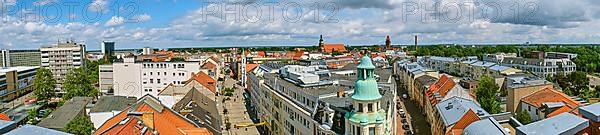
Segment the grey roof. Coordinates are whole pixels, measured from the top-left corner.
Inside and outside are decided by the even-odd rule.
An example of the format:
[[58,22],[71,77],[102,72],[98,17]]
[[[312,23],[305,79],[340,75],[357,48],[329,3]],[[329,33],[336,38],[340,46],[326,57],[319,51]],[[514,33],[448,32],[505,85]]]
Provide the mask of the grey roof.
[[466,135],[510,135],[504,129],[498,121],[496,121],[493,117],[490,117],[477,121],[474,122],[469,125],[463,130],[463,134]]
[[134,97],[116,96],[103,96],[97,101],[93,108],[90,109],[90,113],[99,112],[120,111],[135,103],[138,100]]
[[479,61],[475,62],[469,65],[480,67],[490,67],[497,64],[494,64],[496,63],[482,61]]
[[69,122],[77,117],[77,116],[86,114],[85,110],[85,106],[93,99],[90,97],[75,97],[65,103],[46,118],[41,121],[38,125],[39,126],[47,128],[60,130],[64,128]]
[[523,126],[517,127],[517,135],[546,135],[555,134],[568,135],[575,134],[580,131],[590,126],[588,120],[577,116],[570,113],[563,113],[552,117]]
[[12,121],[10,121],[0,120],[0,134],[3,134],[17,127],[17,123],[16,123]]
[[456,60],[455,58],[447,57],[432,56],[429,58],[432,60],[442,61],[449,62],[455,62]]
[[264,63],[259,65],[259,68],[263,69],[267,71],[270,71],[275,69],[279,69],[289,64],[283,63],[279,63],[267,62],[269,63]]
[[526,65],[530,65],[543,66],[544,64],[544,59],[533,59],[529,58],[513,57],[505,57],[502,62],[502,63],[507,64],[513,64]]
[[41,127],[32,125],[25,125],[18,128],[7,133],[5,134],[8,135],[72,135],[70,134],[54,130]]
[[436,108],[440,114],[441,117],[446,127],[456,123],[467,111],[471,109],[472,110],[476,113],[481,116],[487,116],[490,114],[484,110],[478,104],[471,100],[466,99],[461,97],[453,97],[443,101],[436,105]]
[[579,111],[584,117],[596,122],[600,122],[600,103],[596,103],[594,104],[578,108],[581,110]]
[[510,67],[503,66],[499,65],[495,65],[489,68],[490,70],[499,71],[503,71],[509,69]]
[[539,77],[523,75],[516,75],[514,76],[509,76],[505,79],[507,79],[507,87],[512,88],[516,88],[525,87],[543,85],[551,83],[547,81],[547,80],[539,78]]
[[437,81],[437,78],[433,77],[429,75],[424,75],[419,77],[418,78],[417,76],[416,81],[424,86],[429,86]]

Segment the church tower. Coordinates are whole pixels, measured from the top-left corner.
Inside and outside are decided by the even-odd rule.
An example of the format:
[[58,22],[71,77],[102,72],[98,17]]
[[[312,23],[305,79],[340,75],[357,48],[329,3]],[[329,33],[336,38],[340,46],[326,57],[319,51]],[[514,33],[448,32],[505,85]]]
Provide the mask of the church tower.
[[385,42],[386,46],[387,49],[391,49],[392,48],[391,44],[391,40],[389,35],[387,35],[386,40]]
[[322,35],[320,35],[319,46],[321,48],[325,47],[324,46],[324,40]]
[[354,92],[351,97],[352,101],[353,110],[345,114],[346,121],[345,130],[345,134],[360,135],[386,135],[391,133],[386,133],[386,114],[382,107],[381,100],[382,96],[379,92],[378,85],[374,75],[374,71],[375,67],[372,63],[372,61],[368,55],[365,55],[360,61],[359,65],[357,67],[357,79],[355,83]]

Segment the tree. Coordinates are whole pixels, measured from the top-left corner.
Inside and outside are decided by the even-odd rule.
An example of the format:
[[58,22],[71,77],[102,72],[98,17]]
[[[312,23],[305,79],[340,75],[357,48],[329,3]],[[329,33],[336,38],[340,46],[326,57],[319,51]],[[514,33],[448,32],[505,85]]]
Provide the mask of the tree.
[[43,68],[41,68],[37,70],[35,79],[34,80],[34,95],[36,96],[37,100],[44,101],[42,100],[47,100],[54,96],[55,94],[56,81],[53,77],[53,75],[51,71],[47,69]]
[[87,74],[85,70],[81,68],[77,68],[72,70],[68,73],[64,82],[63,89],[66,93],[63,95],[62,99],[64,100],[68,100],[72,98],[72,97],[81,96],[94,97],[96,96],[98,92],[96,88],[92,85],[92,81],[89,78],[89,74]]
[[585,91],[585,89],[588,89],[589,81],[587,77],[585,72],[580,71],[576,71],[568,75],[569,81],[570,82],[572,87],[573,87],[572,92],[573,95],[578,95],[583,91]]
[[500,103],[496,100],[496,94],[499,88],[495,83],[495,82],[492,78],[487,75],[484,75],[484,76],[480,78],[476,92],[477,101],[481,104],[481,107],[489,113],[493,114],[498,113],[502,112],[501,111]]
[[522,111],[517,112],[517,117],[516,119],[523,124],[528,124],[532,122],[531,116],[524,110],[520,110]]
[[183,62],[186,60],[184,58],[176,57],[171,59],[170,58],[170,62]]
[[66,132],[78,135],[91,135],[94,129],[93,123],[91,121],[87,116],[78,116],[67,124],[65,128],[65,130]]

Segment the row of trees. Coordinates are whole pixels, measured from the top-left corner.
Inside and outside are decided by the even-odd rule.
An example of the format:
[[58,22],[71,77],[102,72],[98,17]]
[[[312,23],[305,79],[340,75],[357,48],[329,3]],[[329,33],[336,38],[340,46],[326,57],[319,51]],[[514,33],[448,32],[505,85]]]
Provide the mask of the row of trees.
[[[78,96],[95,97],[98,95],[98,91],[94,85],[98,83],[98,79],[99,65],[110,63],[110,60],[106,60],[92,61],[86,60],[86,66],[70,70],[63,82],[62,90],[65,92],[62,96],[59,105],[65,101]],[[53,77],[53,73],[49,69],[43,68],[37,69],[36,77],[34,81],[34,96],[40,101],[47,101],[54,97],[58,96],[55,90],[57,81]],[[67,124],[65,128],[65,132],[81,135],[90,135],[94,129],[92,122],[87,116],[80,116]],[[36,120],[37,111],[32,109],[29,113],[30,120]]]

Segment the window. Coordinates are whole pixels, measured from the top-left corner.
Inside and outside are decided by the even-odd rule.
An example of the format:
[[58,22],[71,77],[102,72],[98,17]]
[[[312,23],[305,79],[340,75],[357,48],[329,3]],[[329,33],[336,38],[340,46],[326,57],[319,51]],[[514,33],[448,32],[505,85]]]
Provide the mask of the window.
[[367,107],[368,108],[368,112],[373,112],[373,104],[371,103],[369,103]]
[[375,127],[370,127],[369,130],[369,135],[375,135]]
[[355,131],[357,131],[356,135],[361,135],[361,129],[358,125],[356,128],[357,130]]
[[151,71],[150,74],[151,75],[153,75]]
[[161,83],[161,79],[157,79],[157,83],[161,84],[159,83]]
[[150,83],[153,83],[153,79],[150,79]]
[[362,103],[359,103],[358,106],[357,112],[363,112],[363,107]]

